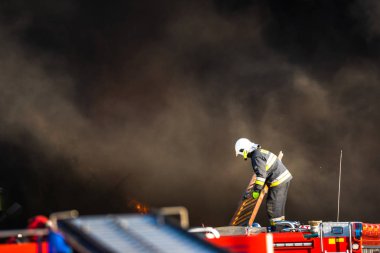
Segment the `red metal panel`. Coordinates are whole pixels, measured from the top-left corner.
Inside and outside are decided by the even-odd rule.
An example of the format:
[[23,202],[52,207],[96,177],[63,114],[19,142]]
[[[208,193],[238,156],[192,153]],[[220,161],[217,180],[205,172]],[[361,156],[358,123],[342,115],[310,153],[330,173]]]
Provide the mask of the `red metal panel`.
[[46,242],[42,242],[44,243],[41,243],[40,248],[43,251],[38,251],[39,247],[38,243],[30,243],[12,244],[0,244],[0,252],[3,253],[48,253],[48,245]]
[[[276,253],[287,253],[285,252],[294,253],[319,253],[321,252],[320,243],[320,238],[305,238],[303,233],[299,232],[293,232],[289,233],[273,233],[273,241],[275,246],[274,251]],[[309,246],[290,246],[293,245],[298,245],[302,243],[304,245],[311,245]],[[280,247],[277,245],[282,245],[280,244],[284,244],[284,246]]]
[[265,233],[249,236],[224,236],[220,238],[216,239],[210,239],[208,240],[210,243],[234,253],[266,253],[273,252],[272,235]]
[[324,252],[347,252],[347,249],[348,251],[350,247],[349,244],[349,237],[330,237],[326,238],[323,238],[323,244]]

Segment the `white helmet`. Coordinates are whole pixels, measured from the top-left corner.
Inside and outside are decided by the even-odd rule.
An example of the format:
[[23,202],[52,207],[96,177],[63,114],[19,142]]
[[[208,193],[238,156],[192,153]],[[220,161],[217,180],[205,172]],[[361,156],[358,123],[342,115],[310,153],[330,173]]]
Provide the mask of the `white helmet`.
[[245,138],[241,138],[236,141],[235,146],[236,156],[241,155],[242,155],[245,160],[247,159],[247,155],[259,147],[259,145],[252,142],[249,139]]

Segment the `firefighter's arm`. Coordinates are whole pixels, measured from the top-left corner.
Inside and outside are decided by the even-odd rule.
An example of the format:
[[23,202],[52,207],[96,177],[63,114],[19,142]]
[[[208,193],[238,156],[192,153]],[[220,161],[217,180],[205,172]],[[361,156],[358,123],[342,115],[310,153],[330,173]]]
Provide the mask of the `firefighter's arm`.
[[[266,180],[267,174],[267,173],[265,168],[266,162],[262,157],[258,156],[253,159],[252,158],[252,163],[253,169],[256,175],[256,179],[255,183],[253,187],[253,192],[257,192],[259,193],[263,188]],[[257,198],[259,196],[253,196],[254,198],[256,197]]]

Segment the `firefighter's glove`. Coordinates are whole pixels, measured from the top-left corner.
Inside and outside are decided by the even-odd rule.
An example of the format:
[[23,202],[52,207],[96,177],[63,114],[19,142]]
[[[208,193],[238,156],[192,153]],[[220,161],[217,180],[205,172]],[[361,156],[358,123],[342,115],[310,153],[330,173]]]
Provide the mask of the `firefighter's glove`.
[[252,194],[253,199],[257,199],[260,195],[260,192],[258,191],[253,191]]

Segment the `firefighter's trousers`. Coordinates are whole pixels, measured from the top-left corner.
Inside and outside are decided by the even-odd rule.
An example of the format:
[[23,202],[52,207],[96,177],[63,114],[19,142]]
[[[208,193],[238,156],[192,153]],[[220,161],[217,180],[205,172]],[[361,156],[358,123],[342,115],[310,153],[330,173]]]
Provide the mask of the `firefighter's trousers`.
[[288,188],[289,190],[290,180],[289,182],[283,183],[277,186],[269,188],[266,202],[267,208],[267,214],[269,218],[271,223],[275,223],[277,221],[284,220],[285,218],[285,206],[287,198]]

